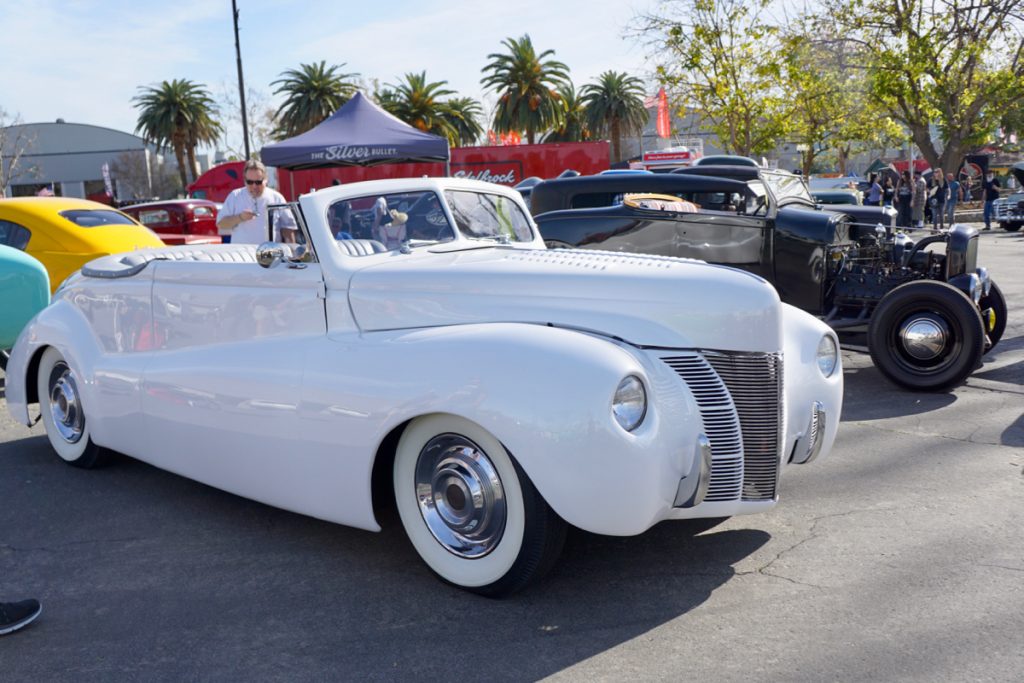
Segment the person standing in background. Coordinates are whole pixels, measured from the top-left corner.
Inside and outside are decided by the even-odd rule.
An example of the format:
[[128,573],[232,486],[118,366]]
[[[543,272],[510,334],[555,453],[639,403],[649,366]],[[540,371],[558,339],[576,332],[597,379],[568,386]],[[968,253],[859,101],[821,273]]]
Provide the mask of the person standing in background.
[[985,225],[984,230],[991,230],[991,221],[994,214],[994,201],[999,198],[999,190],[1000,186],[998,181],[990,170],[986,175],[982,184],[984,205],[983,208],[983,218]]
[[893,207],[893,205],[895,194],[895,189],[890,177],[886,176],[882,183],[882,205],[886,207]]
[[940,230],[945,227],[944,222],[946,214],[946,204],[949,194],[949,187],[945,177],[941,171],[935,172],[936,183],[931,192],[930,203],[931,207],[933,230]]
[[245,186],[232,191],[225,200],[217,219],[218,231],[229,238],[223,241],[237,244],[259,244],[270,240],[268,228],[268,205],[286,203],[283,195],[267,186],[267,169],[259,160],[251,159],[245,163],[243,171]]
[[877,174],[872,173],[869,177],[869,190],[868,188],[865,204],[871,206],[880,206],[882,195],[882,186],[878,183]]
[[927,192],[927,184],[920,172],[915,172],[912,189],[911,202],[911,222],[913,228],[924,228],[924,214]]
[[948,193],[944,210],[945,210],[947,224],[951,227],[954,223],[955,211],[956,206],[960,197],[961,189],[961,185],[955,178],[954,173],[947,173],[946,177],[948,189]]
[[896,206],[898,210],[898,225],[902,227],[910,227],[911,223],[911,208],[913,189],[909,171],[903,171],[897,184],[896,191]]

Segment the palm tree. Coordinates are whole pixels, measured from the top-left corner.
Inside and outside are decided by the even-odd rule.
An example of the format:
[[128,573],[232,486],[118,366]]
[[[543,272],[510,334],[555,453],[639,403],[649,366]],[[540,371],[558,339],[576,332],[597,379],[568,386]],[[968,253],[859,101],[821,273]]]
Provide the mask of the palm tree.
[[457,132],[457,146],[469,146],[478,141],[484,135],[484,129],[480,122],[483,116],[483,111],[479,102],[469,97],[453,98],[447,102],[448,112],[447,117]]
[[315,127],[348,101],[358,88],[350,79],[359,74],[338,72],[345,64],[327,67],[325,61],[312,64],[300,64],[299,69],[286,70],[270,85],[279,85],[274,94],[285,94],[285,101],[276,112],[277,126],[275,136],[281,139],[303,133]]
[[134,105],[140,112],[135,131],[141,134],[146,141],[153,144],[159,149],[172,148],[177,161],[182,187],[187,186],[185,157],[188,157],[192,180],[196,180],[195,149],[201,143],[215,144],[222,130],[221,125],[215,119],[217,108],[206,87],[184,79],[176,79],[169,82],[165,81],[156,87],[140,87],[140,93],[133,98]]
[[534,144],[537,132],[560,126],[564,116],[564,107],[557,88],[569,84],[568,67],[560,61],[544,59],[554,54],[554,50],[546,50],[538,55],[528,34],[517,40],[508,37],[502,43],[508,50],[508,54],[494,53],[487,56],[492,61],[481,70],[486,74],[481,83],[498,94],[499,98],[492,126],[494,130],[501,133],[526,130],[528,144]]
[[620,148],[620,141],[623,134],[640,133],[648,120],[648,113],[644,106],[644,95],[645,89],[642,80],[622,72],[607,71],[600,75],[596,84],[588,84],[581,89],[581,99],[586,106],[588,127],[595,134],[607,135],[611,138],[614,161],[621,161]]
[[457,131],[449,117],[450,110],[446,102],[440,99],[456,93],[444,87],[448,81],[427,82],[425,72],[417,74],[409,73],[405,74],[404,81],[396,85],[390,85],[380,94],[382,107],[401,120],[422,131],[446,137],[450,144],[456,144],[458,139]]
[[586,108],[576,91],[573,85],[570,83],[558,88],[565,110],[565,118],[561,126],[553,130],[544,138],[544,142],[577,142],[589,140],[591,136],[586,120]]

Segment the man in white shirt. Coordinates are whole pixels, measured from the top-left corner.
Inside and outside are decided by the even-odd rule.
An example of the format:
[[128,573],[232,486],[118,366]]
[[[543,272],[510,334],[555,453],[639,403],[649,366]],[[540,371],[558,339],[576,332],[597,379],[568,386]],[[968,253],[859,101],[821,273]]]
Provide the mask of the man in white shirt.
[[251,159],[244,166],[243,174],[246,185],[231,192],[226,199],[219,213],[217,223],[220,234],[233,244],[258,244],[268,241],[268,205],[286,203],[283,195],[267,186],[267,175],[266,168],[259,160]]

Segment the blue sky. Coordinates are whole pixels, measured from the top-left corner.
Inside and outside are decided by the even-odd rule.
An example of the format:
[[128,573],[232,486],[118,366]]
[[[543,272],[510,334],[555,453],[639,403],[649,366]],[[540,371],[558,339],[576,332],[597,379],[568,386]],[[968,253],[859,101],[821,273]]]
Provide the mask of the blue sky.
[[[310,62],[345,63],[344,71],[387,84],[397,82],[404,73],[426,70],[429,80],[447,80],[451,89],[482,100],[487,110],[494,102],[483,93],[479,80],[488,53],[502,51],[502,39],[529,33],[538,49],[555,49],[555,58],[566,63],[578,88],[609,68],[646,77],[650,69],[643,48],[622,34],[635,13],[651,9],[655,0],[523,0],[460,2],[385,0],[375,2],[238,0],[245,84],[264,93],[273,103],[271,82],[283,71]],[[182,77],[206,84],[214,95],[237,87],[230,0],[134,0],[30,0],[17,3],[12,0],[0,7],[5,53],[12,56],[0,71],[0,108],[26,122],[49,122],[58,118],[132,132],[138,115],[131,102],[139,86]]]

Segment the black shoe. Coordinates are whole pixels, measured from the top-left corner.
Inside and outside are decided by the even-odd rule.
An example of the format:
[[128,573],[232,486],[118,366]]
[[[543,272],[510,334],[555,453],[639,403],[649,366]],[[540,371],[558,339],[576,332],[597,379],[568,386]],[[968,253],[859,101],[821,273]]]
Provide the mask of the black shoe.
[[11,633],[27,625],[37,618],[41,612],[41,605],[36,599],[29,599],[14,603],[0,603],[0,635]]

